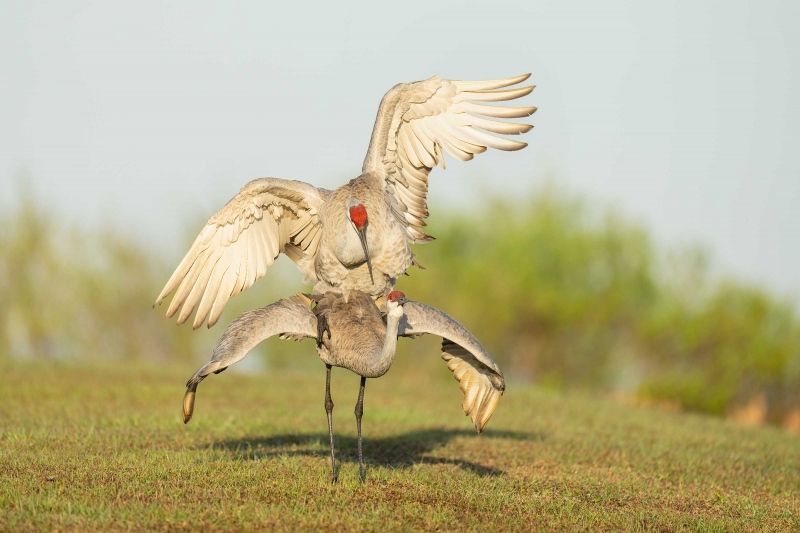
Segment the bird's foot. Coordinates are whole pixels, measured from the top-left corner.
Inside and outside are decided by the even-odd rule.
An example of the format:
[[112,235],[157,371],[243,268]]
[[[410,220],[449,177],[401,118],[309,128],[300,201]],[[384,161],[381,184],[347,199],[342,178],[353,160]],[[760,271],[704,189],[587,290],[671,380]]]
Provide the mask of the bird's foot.
[[323,346],[324,340],[324,336],[326,332],[329,340],[331,337],[331,333],[327,319],[325,314],[321,314],[317,316],[317,347]]

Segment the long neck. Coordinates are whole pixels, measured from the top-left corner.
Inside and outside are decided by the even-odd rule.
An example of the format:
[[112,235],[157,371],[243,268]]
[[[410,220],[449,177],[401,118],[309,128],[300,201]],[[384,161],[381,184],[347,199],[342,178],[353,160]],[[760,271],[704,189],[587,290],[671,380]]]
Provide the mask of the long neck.
[[372,365],[369,365],[373,368],[376,375],[370,377],[379,377],[386,373],[390,367],[395,357],[397,345],[397,337],[400,319],[403,316],[397,317],[390,315],[387,318],[387,327],[382,349],[376,356]]

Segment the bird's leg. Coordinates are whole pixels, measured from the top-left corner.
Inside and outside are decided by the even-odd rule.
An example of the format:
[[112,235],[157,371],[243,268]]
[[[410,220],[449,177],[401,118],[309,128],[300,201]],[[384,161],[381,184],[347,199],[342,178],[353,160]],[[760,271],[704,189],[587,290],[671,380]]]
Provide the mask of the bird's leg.
[[317,347],[323,346],[324,334],[327,332],[329,340],[331,337],[331,333],[327,319],[327,313],[322,313],[317,316]]
[[332,483],[337,483],[337,478],[335,466],[334,443],[332,425],[332,412],[334,405],[330,393],[331,365],[326,365],[327,370],[326,387],[325,407],[327,415],[330,443],[331,456],[332,474]]
[[357,440],[359,464],[359,478],[362,483],[365,481],[365,477],[363,460],[362,447],[361,422],[363,413],[363,400],[366,378],[361,376],[360,389],[354,412],[356,417],[357,425]]

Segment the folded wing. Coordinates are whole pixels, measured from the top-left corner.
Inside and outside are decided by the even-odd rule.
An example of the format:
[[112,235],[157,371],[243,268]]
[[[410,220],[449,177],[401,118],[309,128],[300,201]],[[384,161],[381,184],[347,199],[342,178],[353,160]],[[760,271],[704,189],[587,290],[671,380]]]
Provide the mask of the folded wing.
[[411,242],[424,242],[432,239],[422,231],[428,212],[427,205],[428,173],[438,164],[444,165],[443,152],[463,162],[472,159],[474,155],[492,148],[503,150],[520,150],[526,143],[497,136],[521,134],[531,130],[531,125],[498,120],[528,116],[537,111],[535,107],[488,106],[483,102],[501,102],[515,99],[529,94],[534,86],[504,89],[524,81],[531,75],[525,75],[498,80],[472,82],[440,79],[435,77],[422,81],[397,85],[384,96],[380,105],[367,155],[363,167],[363,172],[376,172],[385,179],[387,195],[397,219],[402,223]]
[[208,328],[217,322],[228,299],[247,289],[265,274],[281,251],[291,258],[311,281],[315,281],[313,261],[321,235],[319,211],[330,192],[301,182],[272,178],[262,178],[250,182],[216,214],[211,217],[157,298],[156,305],[175,290],[175,294],[166,314],[172,318],[179,310],[178,324],[184,323],[197,307],[193,326],[196,330],[208,318]]
[[478,432],[482,432],[505,390],[504,380],[500,368],[491,358],[477,339],[467,330],[448,315],[429,306],[418,302],[408,302],[403,306],[404,316],[400,324],[398,335],[411,337],[428,333],[443,337],[442,355],[454,377],[458,382],[463,395],[462,407],[465,414],[470,416]]

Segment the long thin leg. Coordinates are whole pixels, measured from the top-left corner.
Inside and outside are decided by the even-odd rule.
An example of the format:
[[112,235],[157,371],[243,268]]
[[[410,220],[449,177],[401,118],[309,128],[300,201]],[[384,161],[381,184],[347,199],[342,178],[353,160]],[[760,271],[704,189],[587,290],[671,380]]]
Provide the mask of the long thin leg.
[[362,484],[365,480],[365,476],[363,460],[362,447],[361,422],[363,413],[363,401],[366,378],[361,376],[359,396],[354,411],[356,417],[357,425],[358,450],[359,466],[359,477]]
[[337,483],[337,477],[335,465],[335,461],[334,442],[332,424],[332,412],[334,405],[330,393],[331,365],[326,365],[327,370],[326,387],[325,407],[327,415],[330,443],[331,456],[332,476],[332,483]]

